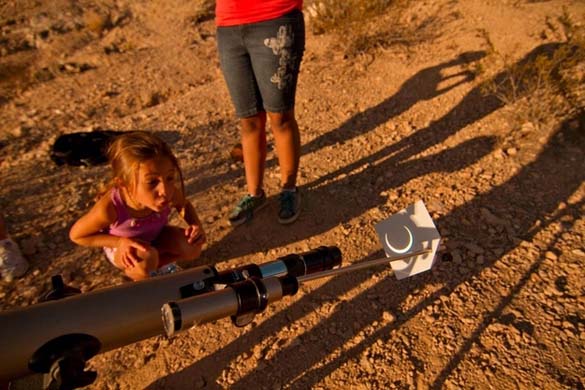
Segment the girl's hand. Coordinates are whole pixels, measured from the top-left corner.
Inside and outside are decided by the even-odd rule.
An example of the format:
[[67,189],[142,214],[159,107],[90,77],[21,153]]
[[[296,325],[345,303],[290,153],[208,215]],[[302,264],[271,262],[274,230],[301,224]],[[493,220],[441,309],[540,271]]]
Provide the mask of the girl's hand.
[[205,233],[201,227],[202,226],[196,225],[189,225],[185,230],[185,235],[189,244],[194,245],[196,244],[201,245],[206,242]]
[[120,257],[118,258],[121,260],[123,268],[132,268],[143,259],[138,256],[137,251],[141,251],[146,252],[148,249],[148,244],[141,241],[129,238],[120,237],[117,249]]

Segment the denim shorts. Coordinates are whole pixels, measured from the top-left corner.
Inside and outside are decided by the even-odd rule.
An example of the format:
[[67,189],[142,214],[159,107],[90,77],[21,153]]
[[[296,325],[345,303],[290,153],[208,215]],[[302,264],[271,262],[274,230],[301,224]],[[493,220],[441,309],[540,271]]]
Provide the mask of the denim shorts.
[[302,11],[295,10],[279,18],[261,22],[217,28],[217,43],[221,67],[237,116],[241,118],[249,117],[264,111],[282,113],[294,108],[297,79],[305,46],[305,29]]

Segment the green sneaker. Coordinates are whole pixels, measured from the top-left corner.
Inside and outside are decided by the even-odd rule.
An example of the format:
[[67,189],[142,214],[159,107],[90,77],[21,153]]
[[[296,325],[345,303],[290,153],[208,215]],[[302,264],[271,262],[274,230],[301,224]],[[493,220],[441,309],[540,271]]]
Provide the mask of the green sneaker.
[[229,220],[232,226],[237,226],[242,224],[252,219],[254,212],[256,212],[263,208],[266,204],[266,196],[264,190],[260,196],[254,196],[247,194],[239,201],[237,205],[229,216]]
[[299,190],[296,187],[294,191],[287,190],[283,190],[279,196],[280,208],[278,218],[279,223],[284,224],[289,224],[295,221],[298,217],[300,213],[301,205],[301,195]]

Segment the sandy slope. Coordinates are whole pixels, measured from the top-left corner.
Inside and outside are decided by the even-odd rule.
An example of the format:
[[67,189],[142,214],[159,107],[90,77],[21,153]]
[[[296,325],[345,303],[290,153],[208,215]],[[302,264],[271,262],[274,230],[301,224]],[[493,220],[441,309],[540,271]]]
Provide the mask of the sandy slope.
[[[11,284],[0,283],[2,310],[32,304],[48,289],[50,276],[60,272],[70,284],[85,291],[123,282],[120,276],[103,259],[100,251],[76,247],[66,239],[69,226],[91,202],[97,181],[107,173],[106,167],[58,167],[48,158],[52,143],[59,134],[92,129],[153,130],[172,144],[183,166],[187,191],[205,223],[210,241],[202,260],[223,269],[234,265],[263,262],[322,245],[339,245],[348,264],[383,255],[372,225],[421,198],[425,201],[444,239],[443,253],[450,253],[453,261],[439,261],[433,271],[399,282],[386,267],[306,284],[296,296],[269,307],[250,327],[236,328],[226,319],[193,329],[172,340],[157,337],[94,357],[89,364],[100,373],[94,389],[246,388],[399,389],[582,389],[585,369],[584,200],[584,118],[571,118],[541,126],[509,120],[514,108],[481,93],[480,81],[500,78],[503,71],[492,50],[517,62],[554,47],[564,40],[557,18],[565,7],[576,20],[585,15],[585,5],[581,1],[436,0],[418,1],[400,18],[403,44],[390,44],[390,34],[378,49],[356,57],[346,56],[337,35],[309,35],[300,79],[297,108],[303,143],[300,178],[305,195],[304,212],[294,226],[282,227],[275,221],[278,174],[271,142],[266,182],[271,205],[250,224],[232,231],[224,219],[243,189],[242,166],[228,159],[229,148],[237,141],[237,126],[217,62],[213,20],[198,21],[197,3],[182,0],[73,2],[58,0],[49,3],[29,1],[8,1],[0,7],[2,32],[0,64],[0,210],[33,266],[27,276]],[[382,15],[373,26],[387,32],[394,21]],[[17,382],[15,387],[26,388],[31,383]]]

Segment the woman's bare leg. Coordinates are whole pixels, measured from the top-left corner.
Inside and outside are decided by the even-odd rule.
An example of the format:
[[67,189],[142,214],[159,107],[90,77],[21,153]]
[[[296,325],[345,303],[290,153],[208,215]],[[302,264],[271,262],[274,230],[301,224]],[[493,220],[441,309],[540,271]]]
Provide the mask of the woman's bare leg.
[[300,135],[298,125],[294,115],[294,109],[283,113],[268,113],[271,128],[274,136],[281,173],[281,182],[282,188],[291,189],[295,189],[299,166],[300,154]]
[[262,189],[266,155],[266,113],[262,112],[250,117],[240,119],[243,155],[247,188],[250,195],[256,196],[261,194]]

